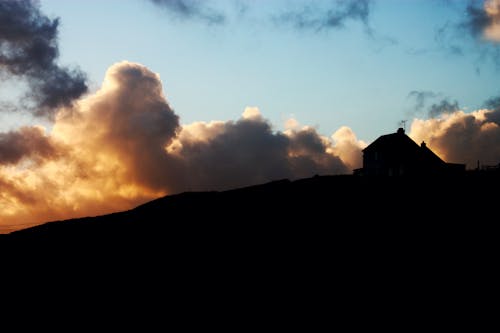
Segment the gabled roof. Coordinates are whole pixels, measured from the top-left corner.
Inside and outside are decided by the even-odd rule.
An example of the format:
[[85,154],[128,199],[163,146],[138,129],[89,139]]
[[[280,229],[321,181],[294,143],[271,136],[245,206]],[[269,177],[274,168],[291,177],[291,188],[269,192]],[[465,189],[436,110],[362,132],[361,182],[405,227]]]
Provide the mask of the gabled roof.
[[420,145],[421,151],[421,153],[425,159],[430,161],[437,162],[444,162],[442,159],[426,146],[425,142],[422,142],[421,147]]
[[372,150],[380,150],[403,151],[417,151],[420,147],[409,137],[405,134],[403,129],[401,128],[395,133],[383,135],[378,138],[372,143],[366,147],[363,151],[364,152]]
[[395,153],[405,155],[412,155],[418,157],[419,161],[436,164],[445,163],[442,159],[429,149],[423,141],[420,146],[416,143],[408,136],[405,133],[403,128],[399,128],[397,132],[391,134],[383,135],[378,138],[371,144],[364,149],[363,152],[377,151],[378,152],[386,152],[392,155]]

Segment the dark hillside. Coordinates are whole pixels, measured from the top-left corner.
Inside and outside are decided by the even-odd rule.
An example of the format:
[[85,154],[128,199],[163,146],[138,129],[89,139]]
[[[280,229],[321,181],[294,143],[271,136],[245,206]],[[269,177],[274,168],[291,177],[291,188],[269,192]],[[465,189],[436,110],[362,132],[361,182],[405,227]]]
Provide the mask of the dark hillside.
[[[16,261],[33,271],[30,276],[49,276],[71,282],[86,276],[82,284],[92,283],[111,292],[113,304],[131,296],[147,304],[150,296],[172,307],[181,320],[191,323],[191,310],[206,320],[229,324],[227,315],[241,325],[248,322],[251,327],[259,327],[269,320],[281,326],[306,328],[342,325],[359,328],[378,327],[454,327],[476,329],[484,324],[479,318],[492,315],[492,308],[481,300],[493,290],[499,248],[496,212],[499,178],[493,175],[470,174],[466,176],[445,178],[414,178],[335,176],[316,177],[294,181],[283,180],[230,191],[181,193],[152,201],[129,211],[104,216],[49,223],[3,236],[1,246],[5,259],[22,254]],[[223,310],[223,318],[208,314]]]
[[220,192],[187,192],[158,199],[128,211],[109,215],[54,222],[12,233],[3,238],[22,241],[27,239],[56,242],[86,242],[94,241],[117,242],[143,242],[148,243],[150,239],[160,243],[179,242],[183,240],[196,240],[202,243],[211,241],[243,243],[273,239],[277,242],[293,242],[293,238],[300,237],[302,242],[317,243],[312,239],[320,239],[329,243],[336,240],[347,243],[349,239],[359,241],[366,237],[366,241],[372,243],[391,236],[391,241],[417,241],[418,237],[450,239],[453,234],[472,237],[474,233],[492,226],[495,222],[493,210],[498,200],[496,194],[500,184],[500,178],[494,175],[470,174],[464,176],[431,178],[329,176],[314,177],[295,181],[282,180],[260,185]]

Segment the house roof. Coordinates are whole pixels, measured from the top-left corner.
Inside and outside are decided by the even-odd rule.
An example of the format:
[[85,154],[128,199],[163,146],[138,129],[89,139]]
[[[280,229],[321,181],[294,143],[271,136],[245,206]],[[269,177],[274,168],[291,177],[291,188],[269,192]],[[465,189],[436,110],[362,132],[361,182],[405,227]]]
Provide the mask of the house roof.
[[442,159],[426,146],[425,142],[422,142],[421,146],[420,147],[421,153],[424,157],[425,159],[430,160],[436,162],[444,162]]
[[405,133],[403,128],[399,128],[397,132],[381,136],[363,150],[363,152],[377,151],[396,152],[413,155],[418,155],[425,161],[436,163],[445,163],[442,159],[429,149],[423,141],[420,146],[416,143],[408,136]]
[[378,150],[411,150],[415,151],[419,149],[419,146],[409,137],[405,134],[403,129],[401,128],[395,133],[383,135],[378,138],[372,143],[366,147],[363,151]]

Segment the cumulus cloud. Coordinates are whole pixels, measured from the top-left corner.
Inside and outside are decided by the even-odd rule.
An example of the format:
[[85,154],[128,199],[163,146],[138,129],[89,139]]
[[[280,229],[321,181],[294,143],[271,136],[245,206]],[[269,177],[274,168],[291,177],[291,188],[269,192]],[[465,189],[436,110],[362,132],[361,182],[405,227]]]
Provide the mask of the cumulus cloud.
[[371,0],[348,1],[342,0],[329,1],[328,7],[324,8],[313,5],[309,5],[296,10],[288,11],[279,16],[276,20],[281,23],[291,24],[298,29],[310,29],[314,30],[331,29],[337,29],[345,27],[347,21],[360,21],[368,28],[368,19],[370,14]]
[[361,151],[367,146],[367,143],[363,141],[358,139],[352,129],[346,126],[343,126],[335,132],[331,137],[334,143],[333,153],[339,156],[346,165],[352,170],[362,167],[362,155]]
[[443,114],[439,117],[425,120],[421,119],[416,119],[412,122],[409,136],[417,142],[425,141],[429,147],[447,162],[465,163],[468,168],[473,168],[477,165],[477,161],[484,165],[497,165],[500,161],[500,129],[499,124],[496,120],[500,119],[500,110],[481,109],[470,113],[466,113],[462,111],[456,111],[452,113]]
[[57,108],[71,105],[73,101],[83,95],[87,91],[86,76],[79,70],[61,66],[56,62],[59,55],[57,40],[59,19],[50,19],[42,14],[36,2],[27,0],[18,1],[0,1],[0,74],[0,78],[15,76],[26,79],[30,89],[26,96],[24,105],[32,111],[34,115],[51,117]]
[[181,184],[182,188],[189,184],[189,189],[224,189],[259,183],[277,179],[288,178],[293,179],[307,177],[317,174],[335,174],[350,173],[348,164],[344,163],[339,154],[333,152],[334,142],[320,135],[315,129],[307,127],[290,129],[282,133],[273,131],[271,124],[265,120],[257,108],[246,108],[238,121],[199,122],[183,126],[178,138],[167,148],[170,156],[182,164],[182,168],[187,174],[183,177],[178,177],[185,179],[185,183]]
[[183,19],[195,19],[211,24],[223,24],[226,19],[225,15],[221,12],[207,6],[207,1],[193,0],[148,0],[156,5],[165,9],[171,14]]
[[0,135],[0,208],[0,219],[4,226],[19,223],[30,223],[86,215],[95,215],[126,209],[159,196],[190,190],[221,190],[286,178],[293,179],[312,176],[316,174],[338,174],[351,173],[351,169],[360,166],[359,156],[363,145],[348,128],[342,128],[330,138],[320,135],[315,128],[295,126],[283,132],[276,132],[256,107],[247,107],[239,120],[230,121],[197,122],[181,126],[179,119],[165,98],[159,76],[141,65],[123,61],[110,67],[100,91],[77,101],[71,111],[61,107],[49,135],[41,127],[25,128]]

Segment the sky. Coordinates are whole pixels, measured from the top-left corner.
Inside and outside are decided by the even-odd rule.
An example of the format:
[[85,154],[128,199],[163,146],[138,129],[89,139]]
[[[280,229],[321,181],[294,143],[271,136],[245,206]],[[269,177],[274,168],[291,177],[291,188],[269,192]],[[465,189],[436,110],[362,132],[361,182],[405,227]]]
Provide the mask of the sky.
[[401,125],[417,143],[423,141],[446,162],[465,163],[469,169],[477,164],[494,165],[500,161],[500,1],[424,0],[252,0],[71,0],[12,1],[0,0],[0,232],[50,220],[107,213],[130,208],[159,196],[190,190],[217,190],[244,186],[276,179],[308,177],[317,174],[347,174],[361,166],[361,150],[378,137],[396,131]]

